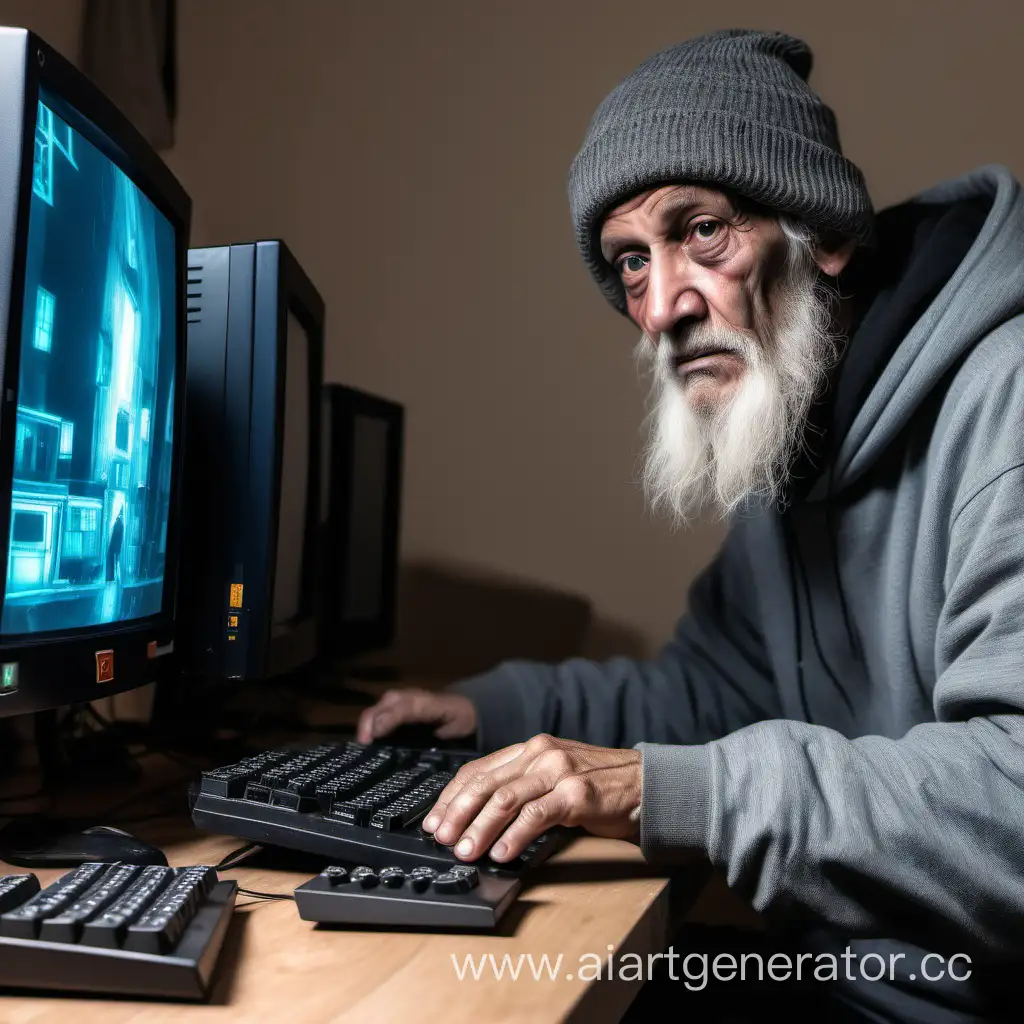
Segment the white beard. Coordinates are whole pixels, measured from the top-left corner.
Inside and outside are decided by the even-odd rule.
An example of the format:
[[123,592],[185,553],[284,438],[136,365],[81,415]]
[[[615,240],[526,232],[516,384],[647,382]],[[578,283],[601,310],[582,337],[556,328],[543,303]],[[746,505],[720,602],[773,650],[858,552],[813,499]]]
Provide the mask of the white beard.
[[[813,261],[801,243],[793,241],[788,269],[774,292],[772,323],[759,325],[757,332],[715,330],[702,320],[676,341],[663,333],[656,347],[645,333],[636,353],[653,371],[652,407],[648,419],[650,437],[645,450],[642,483],[652,511],[667,510],[675,526],[688,521],[710,503],[724,517],[749,500],[777,501],[781,496],[793,458],[799,449],[808,413],[836,355],[828,297]],[[696,405],[673,366],[675,356],[707,348],[730,348],[739,353],[744,363],[741,378],[729,395],[708,405]]]

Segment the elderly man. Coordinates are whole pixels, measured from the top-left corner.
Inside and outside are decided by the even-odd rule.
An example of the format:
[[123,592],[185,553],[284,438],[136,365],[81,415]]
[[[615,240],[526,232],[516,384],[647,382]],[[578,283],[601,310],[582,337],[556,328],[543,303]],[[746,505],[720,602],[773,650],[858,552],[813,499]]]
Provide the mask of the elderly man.
[[[987,166],[876,215],[858,169],[842,154],[833,115],[807,85],[813,57],[805,44],[786,35],[735,30],[694,39],[649,58],[601,103],[571,170],[569,190],[579,249],[606,299],[638,328],[655,387],[644,481],[652,503],[683,523],[716,506],[734,520],[721,552],[692,588],[688,609],[663,651],[647,662],[507,664],[440,694],[397,689],[363,714],[359,734],[365,742],[408,722],[432,723],[440,737],[474,737],[484,755],[461,770],[424,823],[463,858],[512,858],[539,832],[560,823],[637,843],[651,863],[680,864],[705,856],[769,923],[767,948],[791,949],[789,979],[827,999],[817,1019],[959,1021],[999,1019],[994,991],[1024,947],[1024,195],[1006,169]],[[674,991],[684,1012],[695,998],[677,961]],[[761,995],[789,988],[776,980]],[[705,1008],[694,1019],[720,1019]]]

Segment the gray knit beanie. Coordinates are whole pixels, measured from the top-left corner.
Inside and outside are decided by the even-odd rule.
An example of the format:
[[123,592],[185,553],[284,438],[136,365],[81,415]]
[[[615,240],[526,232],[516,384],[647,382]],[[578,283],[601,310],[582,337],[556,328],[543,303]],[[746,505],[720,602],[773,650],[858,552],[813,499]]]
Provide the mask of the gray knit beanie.
[[688,181],[729,189],[779,213],[792,215],[815,227],[866,241],[872,236],[873,208],[861,172],[842,154],[834,115],[806,84],[814,59],[806,43],[789,35],[736,29],[712,32],[669,48],[647,59],[606,97],[592,118],[587,136],[570,169],[568,191],[577,242],[587,265],[607,299],[625,315],[625,296],[618,276],[600,254],[600,220],[606,211],[631,196],[658,185]]

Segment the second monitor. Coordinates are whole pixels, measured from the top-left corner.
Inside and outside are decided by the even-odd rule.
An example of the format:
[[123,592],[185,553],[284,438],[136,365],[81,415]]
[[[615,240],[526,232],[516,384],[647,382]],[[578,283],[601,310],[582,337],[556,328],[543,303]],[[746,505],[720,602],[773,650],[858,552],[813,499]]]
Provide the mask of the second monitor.
[[264,679],[302,669],[317,658],[317,538],[320,528],[321,389],[323,382],[324,300],[283,242],[270,240],[190,250],[189,256],[186,439],[186,514],[178,640],[182,666],[190,674],[236,680]]

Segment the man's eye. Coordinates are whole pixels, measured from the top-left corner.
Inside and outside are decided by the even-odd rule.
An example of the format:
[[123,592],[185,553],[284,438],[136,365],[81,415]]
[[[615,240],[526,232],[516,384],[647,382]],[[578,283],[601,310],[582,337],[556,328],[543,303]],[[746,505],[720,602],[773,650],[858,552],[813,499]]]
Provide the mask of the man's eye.
[[717,221],[704,221],[695,226],[695,232],[698,238],[702,240],[709,240],[714,237],[720,226]]
[[624,270],[633,273],[642,270],[646,262],[644,258],[638,255],[630,255],[623,258],[620,264],[620,270]]

